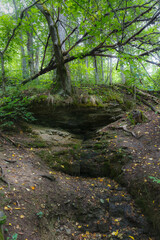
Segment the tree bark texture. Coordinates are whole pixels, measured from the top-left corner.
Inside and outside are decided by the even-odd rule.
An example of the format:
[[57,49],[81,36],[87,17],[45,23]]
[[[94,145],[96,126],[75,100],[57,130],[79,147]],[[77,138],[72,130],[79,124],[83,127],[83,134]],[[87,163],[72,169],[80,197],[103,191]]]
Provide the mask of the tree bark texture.
[[94,63],[95,77],[95,81],[97,85],[99,81],[99,76],[98,72],[97,61],[96,56],[94,56]]
[[3,53],[0,53],[1,59],[1,64],[2,78],[2,89],[3,95],[5,93],[6,89],[6,81],[5,72],[4,61],[4,57]]
[[52,40],[55,57],[56,62],[57,66],[57,85],[58,91],[62,91],[63,89],[64,93],[71,95],[71,85],[70,80],[68,76],[66,67],[65,66],[62,52],[61,47],[60,40],[58,32],[58,30],[50,13],[44,4],[37,3],[36,5],[37,7],[45,17],[47,21],[51,37]]
[[[22,61],[21,59],[22,63],[21,61],[22,67],[22,73],[23,79],[26,79],[28,76],[28,71],[26,58],[25,54],[25,50],[23,46],[23,36],[21,32],[20,31],[20,35],[21,43],[22,43],[20,47],[21,49],[21,57]],[[15,9],[16,20],[18,21],[18,11],[17,6],[15,0],[13,0],[13,4]]]

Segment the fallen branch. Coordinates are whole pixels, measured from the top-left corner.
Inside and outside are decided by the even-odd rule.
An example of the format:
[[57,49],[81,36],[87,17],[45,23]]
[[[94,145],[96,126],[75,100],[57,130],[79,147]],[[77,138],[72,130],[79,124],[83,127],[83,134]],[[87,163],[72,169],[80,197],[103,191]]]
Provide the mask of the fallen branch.
[[158,113],[159,115],[160,113],[160,112],[155,109],[152,105],[143,99],[140,100],[147,106],[150,107],[153,111]]
[[0,132],[0,133],[0,137],[2,137],[5,141],[9,142],[16,147],[20,147],[23,148],[20,143],[18,143],[14,141],[10,138],[7,136],[1,133],[3,132]]
[[1,159],[9,163],[16,163],[18,161],[13,160],[3,159]]
[[150,94],[136,88],[136,94],[137,94],[142,97],[147,97],[147,98],[152,100],[157,104],[159,104],[160,102],[158,98]]
[[123,125],[123,126],[116,127],[110,126],[108,127],[110,128],[114,129],[112,128],[116,129],[120,129],[124,130],[124,131],[129,133],[134,137],[137,139],[139,139],[144,135],[139,136],[135,136],[137,135],[132,131],[130,131],[127,129],[127,125]]
[[3,171],[2,167],[0,165],[0,180],[6,184],[7,184],[10,189],[10,184],[3,178],[5,177]]
[[41,175],[41,177],[45,178],[51,181],[55,181],[56,180],[54,176],[50,175]]

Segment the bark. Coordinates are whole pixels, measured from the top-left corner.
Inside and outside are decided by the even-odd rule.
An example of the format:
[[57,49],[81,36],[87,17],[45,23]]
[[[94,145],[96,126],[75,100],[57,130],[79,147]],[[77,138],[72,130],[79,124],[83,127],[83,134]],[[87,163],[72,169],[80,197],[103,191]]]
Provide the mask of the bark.
[[94,63],[95,77],[95,81],[97,85],[99,81],[99,76],[98,72],[97,61],[96,57],[94,57]]
[[[25,50],[23,46],[23,36],[21,32],[20,33],[20,38],[22,43],[20,47],[21,49],[21,56],[22,64],[21,62],[22,66],[22,75],[25,80],[28,76],[27,61],[26,62]],[[13,4],[15,9],[15,13],[17,22],[18,22],[18,11],[17,6],[15,0],[13,0]]]
[[86,57],[86,75],[87,83],[89,80],[88,67],[88,57]]
[[[65,26],[64,28],[64,24],[67,20],[67,17],[63,14],[60,13],[59,15],[58,30],[59,37],[60,41],[61,47],[62,52],[65,52],[66,51],[65,44],[64,40],[65,40],[66,35]],[[66,64],[65,65],[67,71],[68,83],[71,87],[71,78],[69,64],[68,63]],[[66,55],[69,56],[69,55],[70,54]],[[71,92],[71,89],[70,90]]]
[[33,46],[33,32],[28,32],[27,30],[27,34],[28,40],[27,38],[27,43],[28,57],[29,57],[28,62],[29,67],[30,71],[30,76],[33,76],[34,72],[34,61]]
[[[33,76],[35,72],[34,65],[34,57],[33,42],[33,32],[32,27],[31,25],[31,30],[26,32],[27,34],[27,46],[28,56],[29,60],[28,58],[28,63],[30,71],[30,76]],[[26,14],[26,15],[29,20],[29,18],[30,17],[27,11]]]
[[122,82],[124,85],[126,82],[124,72],[124,67],[122,63],[120,63],[121,76]]
[[110,58],[108,56],[107,63],[107,75],[106,84],[109,80],[109,68],[110,62]]
[[70,95],[71,93],[71,85],[70,80],[68,76],[66,67],[65,66],[62,52],[58,30],[50,13],[46,8],[44,4],[37,3],[36,5],[37,7],[45,17],[47,21],[51,37],[52,40],[55,57],[56,62],[57,66],[57,89],[60,93],[62,91],[65,93]]
[[112,58],[110,58],[110,64],[109,75],[110,85],[112,85],[112,69],[113,71],[112,62]]
[[1,64],[2,78],[2,90],[3,94],[5,94],[6,88],[6,80],[5,73],[4,60],[4,55],[1,51],[0,53],[1,57]]
[[[21,45],[21,52],[22,66],[22,73],[23,79],[25,79],[29,76],[27,63],[26,58],[25,50],[22,44]],[[23,36],[20,32],[20,37],[22,43],[23,41]]]
[[39,45],[36,49],[35,58],[35,72],[37,73],[39,70],[39,55],[40,49]]
[[103,57],[101,57],[101,65],[102,77],[102,82],[105,82],[104,77],[104,70],[103,61]]

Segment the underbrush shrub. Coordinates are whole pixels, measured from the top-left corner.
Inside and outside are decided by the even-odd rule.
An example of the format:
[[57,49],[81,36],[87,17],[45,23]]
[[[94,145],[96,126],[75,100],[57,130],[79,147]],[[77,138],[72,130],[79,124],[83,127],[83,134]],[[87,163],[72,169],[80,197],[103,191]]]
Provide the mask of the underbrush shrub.
[[35,120],[35,119],[32,114],[28,109],[28,107],[30,103],[31,102],[30,97],[23,95],[23,93],[18,91],[14,92],[11,92],[13,93],[9,96],[7,95],[1,98],[0,101],[0,125],[1,129],[5,129],[14,128],[14,126],[21,123],[22,122],[30,122]]

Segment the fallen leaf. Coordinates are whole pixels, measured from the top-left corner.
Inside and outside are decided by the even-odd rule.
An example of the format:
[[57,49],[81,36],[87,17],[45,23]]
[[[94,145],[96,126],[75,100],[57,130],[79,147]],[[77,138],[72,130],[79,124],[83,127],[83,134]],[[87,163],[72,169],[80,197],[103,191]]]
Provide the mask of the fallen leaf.
[[113,232],[112,231],[111,235],[116,236],[118,235],[118,230],[117,230]]
[[135,238],[133,236],[129,236],[130,238],[134,240]]
[[5,210],[9,211],[13,209],[9,206],[5,206],[4,209]]
[[24,215],[20,215],[21,220],[22,219],[26,217]]
[[100,199],[100,202],[104,204],[104,200],[102,199]]

